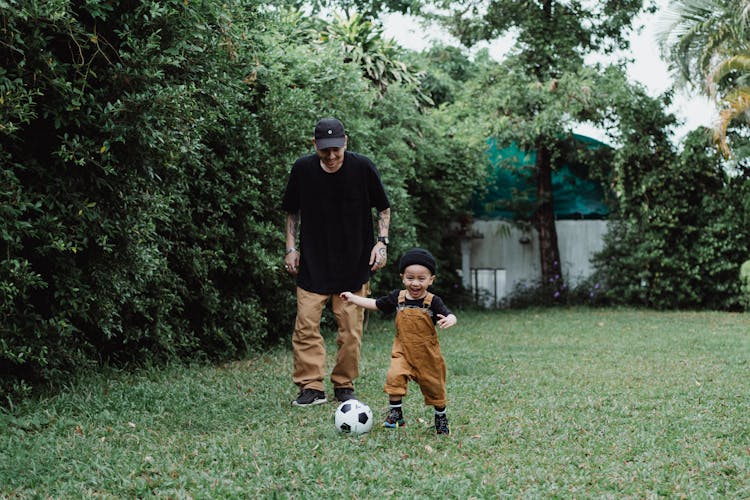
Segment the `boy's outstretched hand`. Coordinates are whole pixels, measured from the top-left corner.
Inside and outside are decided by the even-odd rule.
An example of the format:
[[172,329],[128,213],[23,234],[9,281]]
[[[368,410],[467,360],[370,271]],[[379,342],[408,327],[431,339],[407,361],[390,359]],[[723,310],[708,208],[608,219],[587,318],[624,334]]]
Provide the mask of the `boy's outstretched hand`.
[[456,324],[457,320],[456,316],[452,314],[445,316],[438,313],[438,317],[437,326],[443,329],[448,328]]
[[348,291],[346,291],[339,294],[340,297],[344,302],[351,303],[369,310],[377,310],[376,303],[376,299],[361,296]]

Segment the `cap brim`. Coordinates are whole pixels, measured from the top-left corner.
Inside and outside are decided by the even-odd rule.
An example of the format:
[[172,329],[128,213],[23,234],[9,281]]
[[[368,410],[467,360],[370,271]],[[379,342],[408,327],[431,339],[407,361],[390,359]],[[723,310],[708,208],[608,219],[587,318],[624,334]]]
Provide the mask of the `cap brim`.
[[334,138],[330,138],[316,139],[316,148],[320,150],[331,148],[340,148],[344,147],[346,142],[344,137],[338,137]]

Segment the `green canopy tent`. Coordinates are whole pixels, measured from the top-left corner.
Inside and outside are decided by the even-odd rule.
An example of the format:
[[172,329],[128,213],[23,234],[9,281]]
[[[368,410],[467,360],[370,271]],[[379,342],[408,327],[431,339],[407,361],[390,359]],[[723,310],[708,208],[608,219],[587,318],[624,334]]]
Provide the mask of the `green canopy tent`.
[[[475,218],[486,219],[506,219],[511,220],[530,217],[536,200],[535,184],[532,174],[536,158],[536,151],[525,151],[518,148],[516,144],[501,148],[492,137],[488,141],[488,183],[486,191],[472,200],[472,209]],[[610,211],[605,201],[605,190],[599,181],[591,177],[587,166],[577,161],[567,161],[556,168],[552,175],[554,203],[554,212],[557,219],[606,219]],[[574,134],[575,147],[584,147],[590,150],[610,147],[604,143],[582,135]]]

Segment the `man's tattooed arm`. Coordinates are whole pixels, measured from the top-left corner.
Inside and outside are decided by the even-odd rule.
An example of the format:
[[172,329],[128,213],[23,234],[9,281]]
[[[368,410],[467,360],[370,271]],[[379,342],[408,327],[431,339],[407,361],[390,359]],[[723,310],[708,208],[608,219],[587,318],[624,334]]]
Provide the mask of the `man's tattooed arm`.
[[299,226],[299,222],[300,218],[299,213],[288,213],[286,220],[286,249],[296,248],[296,243]]
[[378,213],[377,217],[378,225],[378,236],[388,236],[390,220],[390,208],[388,208]]

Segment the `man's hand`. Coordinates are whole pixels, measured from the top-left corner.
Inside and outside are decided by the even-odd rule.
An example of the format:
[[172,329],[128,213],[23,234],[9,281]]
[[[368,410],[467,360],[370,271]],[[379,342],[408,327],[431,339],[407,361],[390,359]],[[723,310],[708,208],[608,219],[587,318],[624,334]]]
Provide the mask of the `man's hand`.
[[387,262],[387,248],[385,244],[381,242],[377,242],[373,248],[372,247],[369,263],[372,271],[376,271],[380,269],[384,268]]
[[291,275],[296,276],[299,270],[299,264],[300,256],[298,250],[291,248],[287,250],[285,258],[285,268]]

